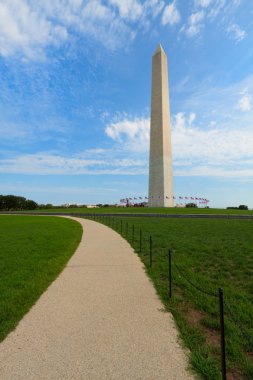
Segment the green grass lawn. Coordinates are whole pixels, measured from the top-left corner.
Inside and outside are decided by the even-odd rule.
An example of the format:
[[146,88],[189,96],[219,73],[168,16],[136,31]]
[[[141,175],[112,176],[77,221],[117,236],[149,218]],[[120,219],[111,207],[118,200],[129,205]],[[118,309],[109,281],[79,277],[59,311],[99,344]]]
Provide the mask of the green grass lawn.
[[138,207],[112,207],[90,208],[83,208],[58,208],[29,211],[27,212],[41,212],[72,213],[81,213],[98,214],[131,213],[129,214],[138,213],[144,213],[151,214],[149,213],[166,214],[208,214],[243,215],[253,215],[253,210],[237,210],[239,209],[231,210],[224,209],[202,208],[160,208]]
[[[171,311],[175,318],[185,345],[191,350],[191,363],[195,369],[203,378],[216,380],[220,378],[220,356],[219,309],[218,298],[205,295],[194,288],[188,281],[200,289],[218,295],[218,288],[222,287],[224,291],[225,303],[226,350],[227,354],[228,379],[253,379],[253,222],[248,220],[165,219],[155,218],[117,218],[99,217],[100,220],[121,232],[121,220],[123,236],[128,239],[140,256],[147,268],[147,272],[154,282],[158,293],[164,303],[166,309]],[[171,301],[168,296],[168,248],[173,250],[172,259],[173,296]],[[149,237],[151,233],[153,241],[153,266],[149,269]],[[139,233],[141,227],[143,236],[142,253],[139,252]],[[134,242],[132,242],[133,224],[135,229]]]
[[75,221],[69,219],[53,217],[19,216],[0,216],[0,295],[0,341],[2,341],[10,331],[14,329],[19,321],[29,310],[35,302],[62,270],[80,242],[82,234],[82,228],[80,224]]

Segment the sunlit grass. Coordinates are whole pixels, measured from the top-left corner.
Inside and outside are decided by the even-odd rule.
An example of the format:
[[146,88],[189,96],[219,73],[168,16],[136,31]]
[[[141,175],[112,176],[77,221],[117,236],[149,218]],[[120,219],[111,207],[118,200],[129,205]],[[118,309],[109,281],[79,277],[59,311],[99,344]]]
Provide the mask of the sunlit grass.
[[80,224],[75,221],[68,219],[56,217],[14,216],[0,216],[0,295],[0,342],[16,326],[19,321],[62,270],[80,242],[82,234],[82,228]]

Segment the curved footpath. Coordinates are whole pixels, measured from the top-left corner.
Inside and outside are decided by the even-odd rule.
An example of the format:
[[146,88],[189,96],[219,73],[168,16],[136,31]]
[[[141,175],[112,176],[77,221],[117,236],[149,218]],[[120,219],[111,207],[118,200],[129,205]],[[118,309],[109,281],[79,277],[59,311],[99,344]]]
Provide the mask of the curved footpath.
[[163,380],[195,379],[187,370],[187,358],[178,342],[178,335],[171,315],[162,311],[163,307],[155,292],[154,288],[146,275],[141,262],[128,243],[114,231],[103,225],[88,220],[73,218],[79,221],[84,229],[83,238],[76,252],[72,257],[64,270],[21,321],[18,326],[0,345],[0,379],[5,380],[57,380],[67,379],[108,380]]

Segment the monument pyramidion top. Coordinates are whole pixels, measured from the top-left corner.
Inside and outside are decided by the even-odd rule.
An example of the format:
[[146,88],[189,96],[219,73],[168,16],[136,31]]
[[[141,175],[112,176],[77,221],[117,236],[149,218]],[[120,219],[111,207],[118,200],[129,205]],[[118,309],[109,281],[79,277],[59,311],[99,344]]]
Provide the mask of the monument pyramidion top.
[[164,50],[161,44],[159,43],[154,53],[154,55],[159,54],[157,53],[161,53],[165,54]]

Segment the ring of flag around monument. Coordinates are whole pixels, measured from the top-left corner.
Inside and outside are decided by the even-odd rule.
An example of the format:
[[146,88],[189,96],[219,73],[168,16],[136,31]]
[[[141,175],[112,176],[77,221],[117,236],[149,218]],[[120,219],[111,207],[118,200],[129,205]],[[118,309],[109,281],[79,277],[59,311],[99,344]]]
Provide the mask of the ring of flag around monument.
[[[149,199],[153,199],[152,200],[161,198],[161,195],[156,195],[158,196],[152,195],[150,197],[146,196],[138,196],[128,197],[120,199],[120,203],[125,204],[131,204],[133,200],[133,203],[138,203],[134,201],[138,201],[140,203],[147,203]],[[185,205],[187,202],[185,201],[198,201],[196,202],[202,205],[209,205],[207,204],[211,201],[205,198],[193,196],[173,196],[172,198],[173,200],[177,200],[177,198],[180,202],[184,201]],[[166,195],[165,197],[166,199],[170,199],[170,197]],[[180,203],[181,205],[184,203]]]

